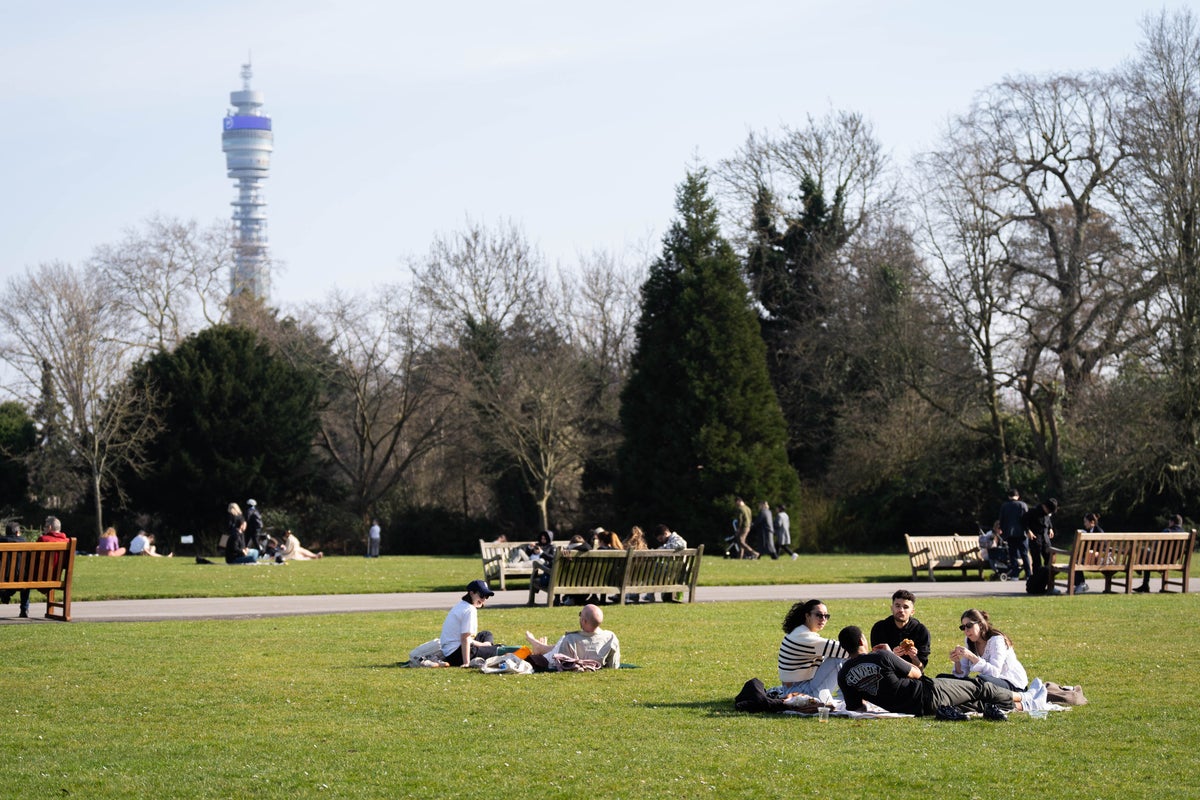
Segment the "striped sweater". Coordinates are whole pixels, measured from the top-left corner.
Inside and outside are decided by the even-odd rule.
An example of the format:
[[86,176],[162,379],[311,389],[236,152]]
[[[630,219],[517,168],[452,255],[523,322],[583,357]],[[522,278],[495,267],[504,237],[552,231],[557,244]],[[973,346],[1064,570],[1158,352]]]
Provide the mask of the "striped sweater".
[[807,681],[813,677],[819,665],[828,657],[849,658],[850,656],[837,641],[826,639],[808,629],[806,625],[800,625],[787,634],[781,643],[778,660],[780,683],[786,685]]

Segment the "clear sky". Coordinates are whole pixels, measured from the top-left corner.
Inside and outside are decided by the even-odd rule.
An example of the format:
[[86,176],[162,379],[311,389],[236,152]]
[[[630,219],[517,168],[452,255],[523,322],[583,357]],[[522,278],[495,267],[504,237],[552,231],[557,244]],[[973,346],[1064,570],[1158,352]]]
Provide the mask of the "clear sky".
[[229,217],[234,194],[220,147],[221,122],[248,52],[275,129],[275,152],[266,186],[271,254],[285,264],[274,280],[273,302],[287,306],[319,298],[335,286],[352,290],[402,278],[405,259],[426,252],[434,235],[462,229],[465,220],[517,222],[552,262],[570,264],[580,252],[654,249],[671,218],[674,189],[689,166],[729,157],[750,131],[798,125],[833,108],[861,111],[899,164],[933,142],[948,116],[965,110],[974,93],[1010,74],[1112,68],[1135,54],[1142,15],[1164,5],[1140,0],[1076,2],[1016,0],[1001,4],[952,0],[724,1],[572,3],[265,0],[166,2],[159,0],[57,0],[0,4],[0,175],[0,279],[45,261],[83,262],[93,249],[155,214],[207,223]]

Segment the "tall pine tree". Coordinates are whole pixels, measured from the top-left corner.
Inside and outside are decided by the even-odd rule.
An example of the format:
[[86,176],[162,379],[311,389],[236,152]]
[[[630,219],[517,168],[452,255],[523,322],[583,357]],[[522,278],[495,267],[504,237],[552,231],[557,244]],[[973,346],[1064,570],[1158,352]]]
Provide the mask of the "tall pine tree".
[[736,254],[719,233],[716,207],[709,194],[706,173],[689,174],[676,193],[677,218],[664,240],[663,251],[642,288],[642,306],[630,378],[622,395],[621,416],[624,439],[619,460],[618,498],[628,518],[644,525],[664,523],[679,531],[691,543],[719,543],[731,530],[734,496],[740,495],[748,501],[795,502],[799,492],[798,478],[787,461],[785,423],[767,372],[765,349]]

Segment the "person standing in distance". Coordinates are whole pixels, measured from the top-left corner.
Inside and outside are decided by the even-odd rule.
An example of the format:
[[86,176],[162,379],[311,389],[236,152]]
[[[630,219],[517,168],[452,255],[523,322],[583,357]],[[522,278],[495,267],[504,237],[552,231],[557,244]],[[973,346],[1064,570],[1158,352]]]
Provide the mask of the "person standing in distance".
[[366,558],[375,558],[379,557],[381,537],[381,530],[378,519],[372,518],[368,534],[367,549]]
[[1019,492],[1014,488],[1009,490],[1007,499],[1000,507],[998,517],[1008,549],[1009,567],[1008,575],[1011,580],[1018,580],[1023,566],[1027,578],[1031,572],[1029,550],[1029,542],[1023,520],[1028,508],[1026,504],[1020,500]]
[[1052,557],[1052,544],[1055,534],[1052,518],[1058,507],[1058,501],[1054,498],[1048,498],[1038,506],[1028,511],[1023,520],[1023,527],[1028,531],[1030,556],[1032,561],[1031,577],[1039,567],[1045,567],[1045,580],[1044,589],[1045,593],[1053,593],[1053,577],[1049,570]]

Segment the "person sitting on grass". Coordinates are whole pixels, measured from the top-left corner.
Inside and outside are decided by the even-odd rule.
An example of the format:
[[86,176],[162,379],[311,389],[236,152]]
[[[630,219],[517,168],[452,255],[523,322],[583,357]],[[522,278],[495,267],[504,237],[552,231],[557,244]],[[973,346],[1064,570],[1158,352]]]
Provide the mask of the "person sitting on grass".
[[550,646],[545,638],[537,638],[530,632],[526,630],[526,638],[532,654],[528,660],[533,666],[535,671],[560,670],[590,671],[602,668],[618,669],[621,663],[619,640],[613,632],[601,628],[604,616],[602,609],[593,603],[582,606],[579,614],[580,630],[564,634],[555,645]]
[[1017,693],[980,679],[942,678],[925,678],[920,668],[900,658],[884,645],[873,651],[869,649],[866,638],[858,626],[847,626],[839,632],[838,642],[852,657],[844,663],[837,680],[848,711],[864,712],[866,700],[890,712],[918,716],[934,715],[940,720],[966,720],[966,711],[982,711],[984,718],[997,721],[1006,720],[1008,710],[1031,711],[1047,709],[1046,687],[1037,679],[1027,692]]
[[[128,551],[129,555],[141,555],[155,557],[164,557],[157,552],[154,542],[155,540],[154,534],[149,534],[143,530],[139,530],[138,534],[131,541],[130,546]],[[166,556],[171,557],[173,553]]]
[[803,602],[797,602],[789,610],[783,623],[784,637],[779,648],[778,659],[779,679],[785,693],[799,693],[818,698],[822,689],[833,692],[837,685],[838,669],[849,655],[838,642],[820,636],[830,617],[827,607],[818,598]]
[[931,650],[931,636],[927,627],[913,616],[916,598],[913,593],[905,589],[899,589],[892,595],[891,616],[875,623],[871,629],[870,638],[871,645],[887,644],[896,655],[923,669],[927,666]]
[[440,638],[443,655],[442,660],[451,666],[468,667],[474,659],[494,657],[497,651],[491,631],[478,631],[478,621],[477,610],[483,607],[487,599],[495,595],[484,580],[475,579],[467,585],[467,592],[446,616]]
[[323,558],[323,552],[314,553],[311,551],[302,547],[291,529],[284,531],[283,540],[279,550],[279,555],[285,560],[311,560]]
[[959,627],[965,634],[965,643],[955,647],[950,654],[953,665],[953,677],[966,678],[973,672],[981,679],[1014,691],[1023,691],[1028,684],[1027,672],[1018,659],[1009,637],[991,625],[989,616],[984,610],[968,609],[961,614]]
[[120,546],[117,534],[113,527],[108,527],[98,539],[96,551],[96,555],[101,556],[121,556],[126,553],[126,549]]

